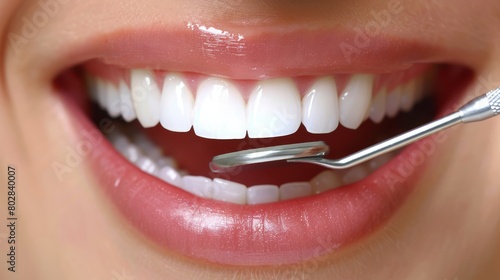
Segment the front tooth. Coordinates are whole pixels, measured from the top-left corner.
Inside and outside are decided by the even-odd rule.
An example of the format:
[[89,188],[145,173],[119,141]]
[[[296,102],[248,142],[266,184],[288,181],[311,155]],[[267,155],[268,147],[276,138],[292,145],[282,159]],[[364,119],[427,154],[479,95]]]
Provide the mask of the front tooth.
[[301,113],[301,104],[300,95],[292,80],[288,78],[283,78],[279,79],[273,79],[260,81],[252,92],[248,101],[247,108],[247,124],[248,136],[251,138],[258,138],[275,137],[289,135],[297,131],[300,125],[302,116]]
[[373,79],[373,75],[357,74],[351,78],[340,97],[339,105],[340,111],[340,122],[343,126],[351,129],[355,129],[359,127],[368,111],[370,104],[372,92]]
[[335,172],[330,170],[327,170],[320,173],[311,180],[312,191],[314,194],[318,194],[338,187],[342,185],[341,179],[339,175]]
[[161,99],[161,105],[160,122],[163,127],[168,130],[178,132],[186,132],[190,130],[193,122],[193,115],[194,99],[191,91],[180,74],[170,74],[165,77]]
[[241,139],[245,137],[246,131],[246,120],[245,103],[238,89],[229,81],[219,78],[209,78],[200,83],[197,93],[194,108],[194,116],[193,125],[195,133],[197,136],[213,139]]
[[247,188],[245,185],[230,181],[217,178],[213,180],[213,188],[214,190],[213,199],[216,200],[234,203],[237,204],[246,204],[247,200],[246,196],[247,194]]
[[401,91],[402,90],[401,86],[399,86],[393,90],[387,95],[386,102],[386,110],[387,116],[391,118],[396,116],[399,110],[400,99]]
[[278,186],[274,185],[257,185],[251,187],[247,189],[247,204],[261,204],[266,203],[277,202],[279,199],[279,190]]
[[125,82],[126,81],[121,80],[119,83],[119,89],[121,104],[121,113],[122,117],[126,122],[130,122],[136,119],[136,115],[135,110],[133,106],[133,102],[131,92],[128,86]]
[[119,116],[121,113],[121,105],[120,94],[117,88],[111,82],[107,82],[107,105],[108,113],[111,117],[115,118]]
[[142,126],[146,128],[153,127],[159,123],[160,115],[160,105],[159,107],[161,96],[160,91],[155,80],[152,72],[148,70],[137,69],[135,70],[131,70],[131,89],[133,102],[137,117]]
[[385,115],[386,111],[385,107],[386,105],[386,88],[383,88],[375,97],[372,103],[370,110],[370,116],[369,116],[372,121],[376,123],[380,123],[383,119]]
[[309,133],[329,133],[333,131],[338,127],[339,119],[338,99],[337,94],[336,84],[334,79],[330,77],[326,77],[316,80],[302,101],[302,122]]
[[213,198],[213,184],[211,179],[205,177],[199,176],[184,176],[182,179],[182,189],[190,193],[202,198]]
[[311,184],[308,182],[296,182],[292,183],[288,183],[284,184],[279,187],[280,196],[280,200],[286,200],[303,197],[309,196],[311,193]]

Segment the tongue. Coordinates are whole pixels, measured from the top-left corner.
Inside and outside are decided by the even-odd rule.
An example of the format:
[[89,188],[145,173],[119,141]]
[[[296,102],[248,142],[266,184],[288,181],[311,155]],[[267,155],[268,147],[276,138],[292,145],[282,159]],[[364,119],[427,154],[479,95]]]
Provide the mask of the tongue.
[[[211,178],[221,178],[241,183],[248,186],[260,184],[273,184],[278,185],[290,182],[308,181],[325,168],[306,164],[287,164],[270,166],[266,165],[265,168],[246,169],[237,173],[215,174],[210,171],[208,164],[215,155],[255,148],[312,141],[324,141],[330,146],[329,158],[339,158],[366,147],[395,134],[403,127],[408,127],[408,119],[415,120],[414,115],[410,118],[401,115],[396,118],[377,125],[367,120],[358,130],[352,130],[341,127],[329,134],[310,134],[302,127],[292,135],[276,138],[254,139],[249,138],[234,140],[217,140],[200,138],[191,131],[187,133],[177,133],[168,131],[159,126],[146,130],[149,137],[162,148],[165,154],[175,158],[179,165],[179,169],[188,171],[189,175],[205,176]],[[407,123],[402,127],[401,123]]]

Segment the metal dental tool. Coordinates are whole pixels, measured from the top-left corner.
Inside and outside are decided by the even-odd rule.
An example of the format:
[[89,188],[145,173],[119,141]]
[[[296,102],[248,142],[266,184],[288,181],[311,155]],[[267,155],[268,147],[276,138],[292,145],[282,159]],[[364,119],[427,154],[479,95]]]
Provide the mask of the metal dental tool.
[[332,169],[341,169],[348,168],[369,160],[385,153],[391,152],[425,137],[453,126],[460,123],[464,123],[475,122],[485,120],[500,114],[500,87],[499,87],[472,100],[454,112],[439,119],[367,148],[340,159],[328,159],[322,158],[328,153],[329,149],[327,145],[321,141],[277,146],[246,150],[215,156],[209,165],[211,170],[216,173],[222,173],[229,172],[243,166],[278,161],[309,163],[318,165]]

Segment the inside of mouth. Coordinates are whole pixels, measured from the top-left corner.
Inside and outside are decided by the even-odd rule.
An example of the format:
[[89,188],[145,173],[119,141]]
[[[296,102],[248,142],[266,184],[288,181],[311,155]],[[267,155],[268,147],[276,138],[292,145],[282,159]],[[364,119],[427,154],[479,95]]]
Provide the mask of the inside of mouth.
[[[393,82],[389,79],[374,82],[370,107],[374,106],[376,96],[383,90],[387,100],[391,94],[399,94],[397,112],[388,108],[388,100],[384,101],[385,105],[383,120],[374,121],[369,109],[363,122],[355,129],[346,128],[341,123],[332,133],[312,133],[302,124],[295,132],[285,136],[275,137],[253,138],[246,136],[240,139],[208,139],[197,135],[192,127],[188,132],[176,132],[167,130],[159,123],[152,127],[144,128],[140,121],[123,115],[119,108],[112,109],[113,104],[108,97],[114,95],[122,101],[117,93],[110,94],[108,88],[114,84],[116,90],[120,92],[120,81],[131,87],[130,70],[101,71],[102,67],[96,67],[94,61],[60,75],[56,80],[56,86],[63,92],[71,92],[91,119],[97,124],[104,118],[113,118],[118,129],[105,135],[123,157],[138,168],[173,185],[201,197],[239,204],[258,204],[318,194],[336,188],[345,186],[365,178],[397,154],[397,151],[345,170],[328,170],[322,167],[308,164],[283,164],[249,169],[239,172],[216,174],[210,171],[208,164],[214,156],[230,152],[278,145],[316,141],[322,141],[329,145],[330,151],[328,158],[340,158],[430,121],[436,116],[448,91],[442,89],[460,76],[467,77],[471,75],[469,70],[456,65],[427,65],[418,69],[425,69],[404,80]],[[315,78],[307,77],[295,78],[303,103],[305,95]],[[416,80],[418,89],[411,93],[411,104],[404,104],[404,85]],[[204,79],[201,75],[185,74],[192,92],[196,92],[200,81]],[[236,81],[247,102],[255,83]],[[349,75],[336,75],[338,96],[342,93],[349,81]],[[160,81],[165,73],[155,73],[155,77]],[[246,198],[242,200],[241,195],[243,187],[247,191]],[[104,86],[96,86],[96,81],[109,83]]]

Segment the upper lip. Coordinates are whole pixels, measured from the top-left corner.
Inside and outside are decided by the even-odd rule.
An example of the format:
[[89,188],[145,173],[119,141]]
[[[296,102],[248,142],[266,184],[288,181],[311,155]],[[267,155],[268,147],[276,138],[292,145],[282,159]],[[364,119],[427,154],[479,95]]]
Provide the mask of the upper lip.
[[[53,73],[85,61],[97,58],[107,63],[127,68],[146,68],[173,71],[193,72],[244,80],[258,80],[267,78],[358,73],[387,73],[405,69],[416,63],[434,63],[451,61],[468,65],[474,69],[473,62],[466,60],[470,57],[457,50],[437,46],[411,38],[400,38],[396,36],[386,35],[369,38],[368,45],[360,46],[355,43],[355,39],[358,34],[352,30],[321,30],[317,31],[305,30],[264,30],[247,34],[243,31],[232,31],[197,25],[190,26],[187,22],[185,27],[140,29],[136,28],[119,29],[91,35],[87,38],[79,40],[68,39],[64,48],[59,49],[57,55],[43,74]],[[360,51],[350,55],[344,48],[347,44]]]

